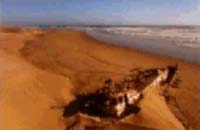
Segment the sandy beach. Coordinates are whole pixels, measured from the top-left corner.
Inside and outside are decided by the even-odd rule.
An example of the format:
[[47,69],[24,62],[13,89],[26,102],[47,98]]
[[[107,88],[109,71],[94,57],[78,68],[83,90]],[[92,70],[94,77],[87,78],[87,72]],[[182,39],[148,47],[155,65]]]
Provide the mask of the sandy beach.
[[[68,127],[78,120],[75,130],[89,130],[93,129],[110,130],[114,130],[118,129],[123,130],[200,130],[200,125],[199,121],[200,117],[200,65],[183,61],[168,57],[143,52],[135,49],[125,48],[95,40],[83,32],[72,30],[74,29],[51,29],[29,28],[2,28],[0,30],[0,106],[1,115],[0,124],[2,130],[67,130]],[[174,65],[178,64],[178,69],[176,76],[181,81],[178,88],[168,88],[168,99],[162,95],[160,87],[147,88],[144,92],[144,97],[139,104],[141,111],[135,115],[131,115],[112,124],[101,126],[106,120],[81,114],[66,118],[63,117],[63,106],[73,100],[77,94],[84,94],[96,91],[107,78],[119,79],[130,70],[136,68],[142,68],[146,69],[150,68],[165,67],[169,65]]]

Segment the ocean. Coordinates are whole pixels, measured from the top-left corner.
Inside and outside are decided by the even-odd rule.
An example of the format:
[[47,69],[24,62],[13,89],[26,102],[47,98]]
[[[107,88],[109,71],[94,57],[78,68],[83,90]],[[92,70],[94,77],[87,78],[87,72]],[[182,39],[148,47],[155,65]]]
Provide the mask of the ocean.
[[84,31],[90,36],[98,40],[117,45],[132,48],[138,49],[144,51],[158,54],[177,58],[192,62],[200,63],[200,27],[198,26],[136,26],[132,27],[79,27],[78,30]]

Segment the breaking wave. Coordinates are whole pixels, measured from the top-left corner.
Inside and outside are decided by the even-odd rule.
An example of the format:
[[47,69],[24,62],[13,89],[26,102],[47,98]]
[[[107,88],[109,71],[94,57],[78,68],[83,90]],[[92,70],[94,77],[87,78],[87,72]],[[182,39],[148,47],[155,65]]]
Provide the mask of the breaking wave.
[[200,28],[198,27],[86,27],[88,28],[84,28],[78,29],[84,31],[90,36],[98,40],[104,41],[105,42],[128,47],[159,54],[164,55],[170,56],[188,61],[190,61],[200,63]]

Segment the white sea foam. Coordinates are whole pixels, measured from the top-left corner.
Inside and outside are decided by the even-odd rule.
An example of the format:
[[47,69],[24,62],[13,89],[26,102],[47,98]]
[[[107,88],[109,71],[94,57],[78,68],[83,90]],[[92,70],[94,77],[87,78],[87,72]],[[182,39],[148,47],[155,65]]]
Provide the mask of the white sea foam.
[[116,44],[122,46],[130,47],[147,51],[160,54],[174,57],[195,62],[200,63],[200,27],[198,26],[184,27],[162,27],[157,26],[159,27],[94,27],[90,27],[82,29],[82,30],[86,31],[87,34],[99,40],[101,40],[110,43]]

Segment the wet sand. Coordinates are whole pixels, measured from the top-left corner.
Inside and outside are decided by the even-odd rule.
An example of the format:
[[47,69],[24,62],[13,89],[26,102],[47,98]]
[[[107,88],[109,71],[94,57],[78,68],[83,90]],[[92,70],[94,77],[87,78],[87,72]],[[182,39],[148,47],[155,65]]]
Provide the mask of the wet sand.
[[[200,127],[199,121],[200,115],[200,96],[199,98],[200,90],[199,82],[200,76],[200,69],[199,65],[194,64],[171,58],[143,52],[137,50],[106,44],[90,37],[84,33],[72,30],[38,29],[0,29],[0,88],[1,124],[2,130],[12,130],[33,129],[42,130],[46,129],[51,130],[63,130],[78,120],[76,129],[98,129],[114,129],[118,128],[125,129],[136,129],[141,130],[145,129],[172,130],[198,130]],[[74,95],[79,94],[93,92],[100,88],[104,80],[108,78],[118,79],[131,69],[136,68],[148,68],[163,67],[176,64],[180,65],[176,76],[182,81],[178,88],[171,88],[168,90],[169,100],[166,101],[165,97],[160,92],[160,87],[146,89],[144,93],[144,98],[140,103],[141,111],[136,115],[132,115],[113,124],[102,127],[102,123],[107,122],[96,117],[89,117],[85,115],[75,115],[69,118],[63,118],[63,106],[72,101],[75,97]]]
[[[189,40],[183,37],[176,37],[177,34],[182,35],[186,37],[191,35],[193,35],[188,33],[183,34],[179,34],[178,29],[174,28],[174,31],[164,32],[166,33],[164,34],[168,36],[153,36],[156,31],[158,33],[162,33],[158,30],[154,31],[154,32],[153,34],[146,34],[141,33],[140,35],[136,33],[136,35],[120,34],[114,34],[97,30],[86,30],[86,33],[90,36],[105,42],[111,43],[115,45],[128,47],[130,48],[142,50],[146,52],[154,53],[155,54],[167,56],[174,57],[178,59],[181,59],[186,61],[200,64],[200,49],[199,47],[200,41],[196,40],[192,41],[194,38]],[[147,31],[146,27],[143,29]],[[195,33],[198,34],[198,33],[199,32]],[[172,35],[171,37],[169,36]]]

